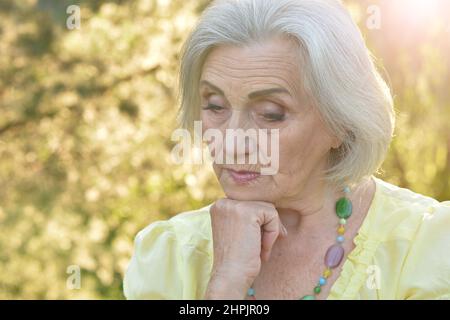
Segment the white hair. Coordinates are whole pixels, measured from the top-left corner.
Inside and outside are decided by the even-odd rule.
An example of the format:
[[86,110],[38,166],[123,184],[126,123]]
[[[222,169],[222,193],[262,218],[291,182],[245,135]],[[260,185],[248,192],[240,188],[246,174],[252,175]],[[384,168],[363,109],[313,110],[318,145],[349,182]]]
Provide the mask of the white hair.
[[213,48],[223,45],[232,45],[241,46],[270,39],[273,35],[285,35],[295,40],[299,48],[299,58],[302,68],[302,86],[330,130],[342,143],[340,147],[330,151],[329,167],[325,173],[325,179],[339,188],[346,185],[351,186],[377,172],[385,157],[393,135],[395,120],[392,97],[389,88],[378,72],[358,28],[340,1],[336,0],[215,0],[205,9],[198,23],[184,44],[181,57],[179,84],[180,119],[183,127],[191,129],[194,121],[199,119],[200,109],[199,83],[204,63],[208,54]]

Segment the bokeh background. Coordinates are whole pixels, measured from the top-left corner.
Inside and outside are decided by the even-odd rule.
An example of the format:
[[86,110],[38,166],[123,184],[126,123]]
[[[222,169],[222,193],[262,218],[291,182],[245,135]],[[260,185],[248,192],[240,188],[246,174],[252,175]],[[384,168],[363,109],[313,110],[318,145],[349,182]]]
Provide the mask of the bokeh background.
[[[108,0],[86,1],[52,0],[0,0],[0,299],[123,299],[122,279],[133,249],[133,239],[138,231],[153,221],[168,218],[179,212],[209,204],[223,193],[208,167],[172,164],[169,154],[175,143],[169,138],[176,127],[177,95],[177,76],[181,45],[209,0]],[[393,144],[378,176],[387,181],[443,201],[450,198],[450,0],[349,0],[344,3],[349,7],[395,96],[397,127]],[[74,4],[80,6],[80,29],[67,28],[67,7]],[[81,273],[80,289],[68,286],[71,266],[79,266]],[[381,18],[379,26],[373,19]]]

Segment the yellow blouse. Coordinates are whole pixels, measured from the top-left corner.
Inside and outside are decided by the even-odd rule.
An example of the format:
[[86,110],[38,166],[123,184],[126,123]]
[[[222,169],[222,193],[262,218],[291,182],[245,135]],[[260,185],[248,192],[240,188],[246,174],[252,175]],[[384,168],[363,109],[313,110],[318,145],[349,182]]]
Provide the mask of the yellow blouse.
[[[440,202],[434,199],[391,184],[374,177],[376,184],[376,191],[368,213],[354,240],[355,248],[346,256],[341,273],[331,288],[328,299],[450,299],[450,201]],[[204,295],[212,267],[213,249],[209,210],[209,206],[197,210],[181,213],[168,220],[154,222],[138,233],[135,239],[135,250],[124,278],[124,294],[127,299],[202,299]]]

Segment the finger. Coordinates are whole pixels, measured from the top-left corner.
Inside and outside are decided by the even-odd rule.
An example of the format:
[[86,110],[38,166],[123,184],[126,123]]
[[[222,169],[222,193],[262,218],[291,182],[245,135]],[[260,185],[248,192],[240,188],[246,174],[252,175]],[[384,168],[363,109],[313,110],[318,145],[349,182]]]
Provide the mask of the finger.
[[263,261],[268,261],[272,247],[276,240],[280,234],[280,223],[277,212],[273,210],[263,210],[262,215],[263,213],[263,219],[264,223],[262,224],[262,228],[261,253]]
[[[286,237],[288,233],[286,228],[281,221],[280,219],[279,221],[279,225],[280,229],[279,236]],[[276,211],[276,209],[272,203],[265,202],[261,201],[255,201],[255,203],[257,203],[268,208],[270,210],[274,210]],[[276,212],[276,215],[279,217],[278,212]]]

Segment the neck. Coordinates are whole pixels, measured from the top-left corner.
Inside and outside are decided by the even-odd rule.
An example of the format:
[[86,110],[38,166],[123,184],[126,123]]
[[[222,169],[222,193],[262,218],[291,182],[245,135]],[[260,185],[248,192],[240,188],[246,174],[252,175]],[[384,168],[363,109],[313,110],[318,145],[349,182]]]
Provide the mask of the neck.
[[[303,190],[306,190],[294,200],[276,206],[281,220],[288,230],[292,232],[302,232],[306,230],[308,233],[322,230],[324,228],[328,228],[336,225],[338,218],[335,213],[335,209],[336,201],[345,195],[343,190],[338,190],[329,185],[316,183],[316,184],[306,186]],[[366,195],[371,200],[375,189],[375,185],[371,178],[369,178],[353,188],[348,196],[354,205],[353,221],[361,206],[361,201],[366,201]],[[366,204],[370,205],[370,201]],[[367,209],[363,206],[363,210]]]
[[281,220],[288,230],[299,231],[305,229],[312,231],[320,227],[324,227],[330,224],[335,224],[337,218],[335,214],[335,204],[338,198],[342,197],[344,193],[324,183],[320,184],[316,183],[314,187],[308,186],[304,188],[305,192],[297,197],[297,199],[281,204],[277,208]]

